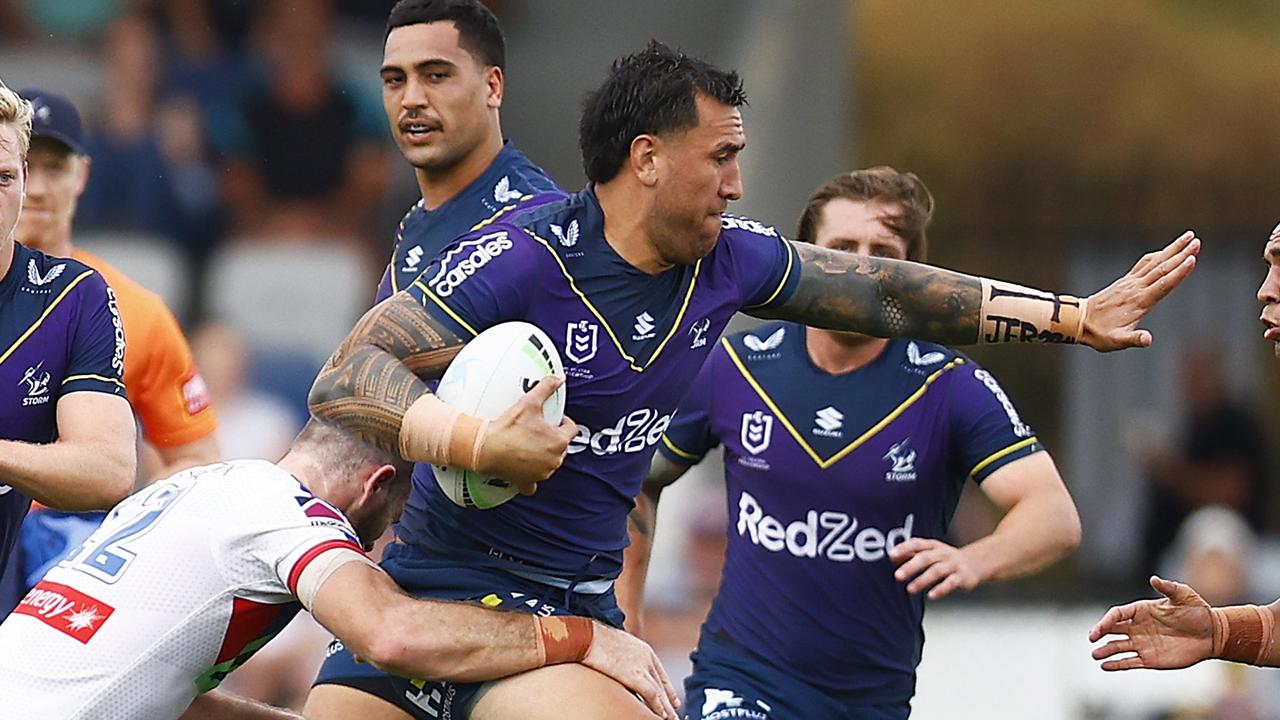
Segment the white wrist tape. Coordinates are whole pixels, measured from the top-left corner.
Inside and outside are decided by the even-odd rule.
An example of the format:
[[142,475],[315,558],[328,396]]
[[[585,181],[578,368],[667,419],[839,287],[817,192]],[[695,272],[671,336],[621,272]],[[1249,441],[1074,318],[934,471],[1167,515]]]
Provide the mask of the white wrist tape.
[[360,562],[380,570],[376,564],[364,554],[345,547],[337,547],[322,553],[311,561],[300,575],[296,585],[296,595],[303,607],[310,611],[317,593],[326,580],[339,568],[351,562]]

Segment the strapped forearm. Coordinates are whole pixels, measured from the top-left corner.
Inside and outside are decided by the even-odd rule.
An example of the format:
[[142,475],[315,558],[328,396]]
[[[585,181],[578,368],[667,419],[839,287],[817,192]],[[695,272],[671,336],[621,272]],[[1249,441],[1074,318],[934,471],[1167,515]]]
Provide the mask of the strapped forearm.
[[918,263],[844,253],[804,243],[794,243],[802,263],[800,283],[792,297],[778,311],[764,311],[761,316],[779,317],[818,327],[862,333],[880,337],[907,337],[954,345],[1001,342],[1075,343],[1082,333],[1085,302],[1081,299],[973,276]]
[[1213,642],[1212,657],[1248,664],[1273,667],[1280,666],[1280,654],[1276,646],[1276,623],[1275,608],[1274,604],[1270,606],[1244,605],[1210,609],[1213,622]]
[[431,317],[408,294],[400,293],[374,307],[358,323],[317,376],[309,397],[310,410],[316,416],[339,424],[373,445],[397,453],[401,447],[401,429],[406,412],[429,391],[423,379],[439,378],[463,344],[462,340]]

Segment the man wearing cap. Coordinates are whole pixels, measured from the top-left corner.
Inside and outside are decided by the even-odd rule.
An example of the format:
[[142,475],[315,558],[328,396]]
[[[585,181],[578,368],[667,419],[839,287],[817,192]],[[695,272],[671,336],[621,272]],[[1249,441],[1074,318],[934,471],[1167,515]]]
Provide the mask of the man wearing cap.
[[135,432],[122,380],[125,342],[114,294],[100,274],[76,260],[57,258],[15,242],[15,229],[22,212],[28,173],[26,164],[33,111],[31,105],[0,83],[0,576],[4,575],[18,531],[32,499],[60,509],[87,510],[112,506],[130,492],[136,465]]
[[[76,107],[65,97],[35,87],[18,91],[33,107],[25,207],[15,233],[19,243],[54,257],[71,257],[100,272],[116,294],[126,337],[132,339],[126,349],[124,381],[145,440],[157,453],[161,466],[151,477],[165,477],[185,468],[212,463],[222,459],[215,439],[216,421],[206,388],[178,322],[161,299],[103,260],[73,246],[71,232],[78,199],[85,189],[92,163],[85,150],[85,133]],[[62,513],[37,506],[23,526],[16,564],[24,590],[101,523],[101,514]],[[0,613],[7,613],[18,598],[0,593]]]

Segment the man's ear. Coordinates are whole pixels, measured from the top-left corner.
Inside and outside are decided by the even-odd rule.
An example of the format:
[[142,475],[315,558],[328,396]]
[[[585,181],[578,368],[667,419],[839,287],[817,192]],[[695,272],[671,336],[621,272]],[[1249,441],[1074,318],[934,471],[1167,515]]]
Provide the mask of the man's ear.
[[656,136],[647,134],[642,134],[633,139],[630,148],[629,163],[632,170],[642,185],[649,187],[656,185],[659,173],[658,171],[659,157],[662,151],[662,140]]
[[393,465],[385,464],[380,466],[369,475],[364,483],[363,498],[368,499],[378,492],[389,490],[391,483],[396,479],[397,473],[396,469]]

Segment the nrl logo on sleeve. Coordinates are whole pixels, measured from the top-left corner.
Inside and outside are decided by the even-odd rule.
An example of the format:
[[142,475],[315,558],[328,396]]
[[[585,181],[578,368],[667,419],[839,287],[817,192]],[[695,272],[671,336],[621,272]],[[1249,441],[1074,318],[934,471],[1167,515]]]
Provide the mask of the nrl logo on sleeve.
[[514,246],[506,231],[498,231],[460,242],[448,251],[440,263],[439,269],[427,284],[438,298],[448,297],[464,282],[504,252]]

